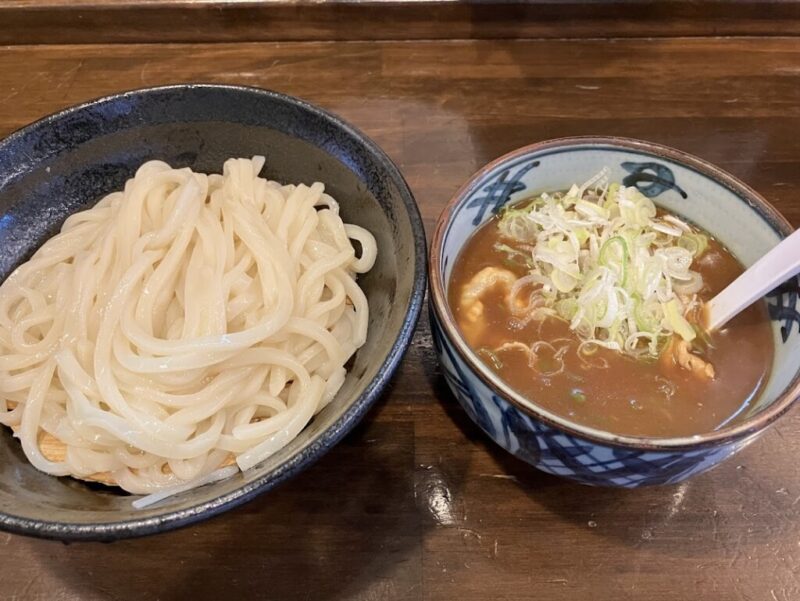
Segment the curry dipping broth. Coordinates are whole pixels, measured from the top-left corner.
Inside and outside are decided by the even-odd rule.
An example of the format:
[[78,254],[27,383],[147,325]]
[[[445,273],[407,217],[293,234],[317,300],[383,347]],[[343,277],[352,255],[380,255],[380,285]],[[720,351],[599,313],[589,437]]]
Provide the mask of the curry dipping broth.
[[[513,388],[539,406],[577,423],[620,435],[652,437],[679,437],[707,433],[730,423],[747,412],[765,384],[773,359],[773,340],[765,303],[760,301],[738,315],[723,331],[715,333],[701,356],[715,368],[715,378],[703,379],[686,370],[659,360],[634,358],[613,350],[598,348],[589,356],[577,354],[578,337],[570,330],[568,322],[554,315],[524,324],[510,312],[503,289],[497,285],[482,294],[483,312],[479,319],[468,318],[460,305],[461,294],[474,276],[486,267],[502,267],[521,277],[526,274],[525,266],[509,261],[508,256],[495,248],[496,243],[510,244],[497,227],[499,217],[494,217],[476,231],[463,248],[454,266],[448,289],[450,307],[466,341],[485,363]],[[701,301],[709,300],[743,272],[743,267],[725,247],[709,236],[708,248],[691,266],[703,276],[704,287],[696,294]],[[509,347],[499,354],[493,351],[505,343],[521,342],[529,346],[538,341],[549,342],[553,348],[541,345],[535,370],[527,353]],[[558,360],[564,371],[552,375],[553,354],[565,347]]]

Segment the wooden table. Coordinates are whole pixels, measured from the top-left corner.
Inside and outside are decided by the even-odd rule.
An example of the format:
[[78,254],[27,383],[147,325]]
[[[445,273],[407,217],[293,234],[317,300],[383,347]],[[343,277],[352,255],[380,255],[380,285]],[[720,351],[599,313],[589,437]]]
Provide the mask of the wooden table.
[[[72,600],[360,599],[490,600],[523,599],[618,601],[716,600],[793,601],[800,599],[800,413],[795,409],[759,441],[719,468],[679,486],[631,491],[584,488],[535,471],[490,443],[466,417],[446,388],[432,351],[427,319],[423,319],[393,386],[358,428],[314,467],[254,502],[205,523],[168,534],[111,544],[63,544],[0,534],[0,595],[3,599]],[[618,134],[665,143],[704,157],[742,178],[774,203],[796,225],[800,225],[800,41],[796,38],[662,38],[658,39],[366,41],[16,46],[0,48],[0,135],[53,111],[99,95],[142,86],[191,81],[249,84],[294,94],[335,112],[370,134],[402,168],[420,204],[428,233],[449,197],[475,169],[498,155],[532,141],[575,134]]]

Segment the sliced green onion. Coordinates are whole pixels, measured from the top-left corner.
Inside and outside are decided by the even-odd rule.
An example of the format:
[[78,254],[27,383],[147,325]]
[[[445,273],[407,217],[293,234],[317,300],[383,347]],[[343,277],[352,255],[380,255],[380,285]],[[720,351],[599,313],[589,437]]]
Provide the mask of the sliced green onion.
[[493,367],[497,370],[502,369],[503,365],[502,361],[496,353],[490,349],[486,347],[481,347],[477,352],[481,355],[485,356],[491,363]]
[[703,348],[707,349],[711,348],[712,350],[714,347],[713,341],[707,331],[699,325],[693,324],[693,328],[697,336],[695,343],[699,342]]
[[559,292],[563,293],[567,293],[573,290],[578,283],[578,279],[567,273],[561,270],[557,269],[552,271],[551,278],[552,282]]
[[575,204],[576,211],[586,216],[603,219],[607,219],[609,215],[609,211],[605,208],[593,202],[580,199]]
[[530,254],[518,249],[515,249],[504,243],[495,243],[494,249],[505,254],[502,260],[504,265],[513,269],[517,268],[530,269],[533,265],[529,255]]
[[693,261],[707,249],[708,238],[677,217],[658,215],[655,204],[637,189],[608,181],[608,170],[604,170],[581,185],[573,185],[567,193],[542,194],[520,205],[505,209],[500,215],[498,229],[505,239],[525,244],[531,253],[506,253],[511,261],[525,260],[529,277],[533,276],[538,285],[533,293],[531,319],[543,319],[550,314],[566,320],[581,341],[581,357],[602,347],[623,352],[633,357],[654,359],[673,334],[691,341],[697,334],[684,316],[686,300],[703,289],[704,283],[698,272],[691,269]]
[[681,313],[681,309],[678,300],[673,298],[663,305],[666,318],[673,331],[682,337],[685,341],[690,342],[696,337],[696,333],[694,329]]
[[575,316],[578,311],[579,307],[577,300],[570,298],[566,298],[556,302],[556,311],[559,316],[568,321],[571,321]]
[[581,390],[577,388],[571,390],[570,395],[573,400],[579,403],[585,403],[587,399],[586,394]]
[[609,268],[614,267],[618,268],[622,286],[626,285],[627,280],[628,264],[630,257],[628,249],[628,244],[622,236],[616,236],[607,240],[600,248],[599,263],[604,266]]
[[660,310],[660,305],[655,301],[647,305],[639,298],[634,299],[634,319],[639,330],[643,332],[656,333],[658,329],[661,320],[659,315],[655,314],[655,310]]
[[620,184],[615,182],[610,184],[608,188],[603,206],[607,208],[615,205],[618,201],[618,194],[620,190]]
[[706,235],[695,233],[684,233],[678,240],[677,245],[687,250],[696,258],[702,256],[708,247],[708,239]]

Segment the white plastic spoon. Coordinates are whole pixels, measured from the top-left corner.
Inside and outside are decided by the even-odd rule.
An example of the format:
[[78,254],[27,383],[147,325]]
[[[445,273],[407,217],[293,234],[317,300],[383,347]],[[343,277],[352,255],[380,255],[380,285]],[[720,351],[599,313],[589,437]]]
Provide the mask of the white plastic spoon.
[[790,278],[800,273],[800,229],[786,238],[761,258],[706,304],[706,319],[709,331],[720,329],[734,316],[760,298]]

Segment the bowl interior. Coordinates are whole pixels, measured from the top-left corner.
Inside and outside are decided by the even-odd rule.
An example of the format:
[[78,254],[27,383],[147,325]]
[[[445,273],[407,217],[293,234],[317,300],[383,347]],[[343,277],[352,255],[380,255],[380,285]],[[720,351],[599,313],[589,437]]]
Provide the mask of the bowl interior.
[[[363,226],[376,236],[379,251],[375,267],[359,280],[371,307],[367,342],[356,355],[340,393],[294,441],[260,465],[234,478],[179,495],[151,509],[132,510],[130,497],[113,489],[41,474],[29,464],[7,428],[2,428],[0,451],[0,511],[13,519],[5,525],[29,531],[41,526],[24,520],[64,523],[62,530],[41,531],[45,535],[94,538],[144,533],[187,521],[202,512],[212,513],[290,475],[337,441],[357,420],[383,386],[406,347],[418,313],[424,286],[424,239],[417,211],[406,185],[390,161],[369,140],[321,111],[290,98],[260,90],[212,86],[181,86],[128,93],[71,110],[35,124],[0,143],[0,277],[4,278],[54,233],[69,214],[92,205],[109,192],[120,189],[141,163],[154,158],[203,172],[221,172],[223,161],[230,157],[267,156],[262,176],[286,183],[323,181],[327,192],[339,201],[344,220]],[[131,521],[137,522],[104,530],[102,526]],[[72,526],[90,525],[82,531]]]
[[[604,168],[608,168],[610,180],[636,187],[658,205],[694,223],[711,233],[730,249],[743,265],[749,266],[791,232],[789,224],[753,192],[720,170],[691,157],[654,145],[633,141],[574,140],[541,144],[518,151],[488,166],[469,182],[448,214],[438,251],[440,285],[445,295],[455,260],[464,244],[477,227],[489,220],[502,206],[542,192],[567,189],[574,183],[581,184]],[[794,325],[800,323],[800,313],[796,312],[798,286],[793,281],[788,292],[771,294],[767,299],[775,343],[775,361],[764,391],[745,417],[750,418],[770,407],[796,380],[800,371],[800,335]],[[500,383],[500,387],[531,408],[535,405]],[[566,423],[564,419],[552,415],[540,408],[535,409],[558,423]],[[497,384],[500,380],[487,369],[483,375]],[[483,363],[462,343],[461,347],[469,352],[474,363]],[[572,428],[598,434],[590,429],[571,424]]]

